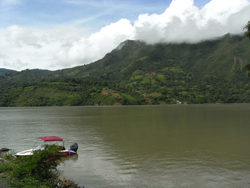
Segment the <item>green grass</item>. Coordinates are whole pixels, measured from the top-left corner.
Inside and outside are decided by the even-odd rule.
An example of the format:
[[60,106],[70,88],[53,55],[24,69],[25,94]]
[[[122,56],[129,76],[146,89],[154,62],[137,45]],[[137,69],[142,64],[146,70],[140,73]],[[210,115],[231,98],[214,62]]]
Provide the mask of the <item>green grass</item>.
[[138,75],[143,74],[143,71],[136,69],[138,70],[136,70],[131,74],[134,75]]
[[34,86],[28,86],[30,87],[25,87],[25,88],[23,92],[27,92],[35,90],[37,88]]
[[145,58],[148,58],[148,56],[147,56],[143,57],[142,57],[137,60],[140,61],[147,59]]
[[178,67],[173,67],[169,69],[171,71],[175,73],[185,73]]
[[69,73],[66,75],[71,76],[76,75],[79,71],[80,70],[76,70],[74,71]]
[[130,64],[126,67],[121,70],[121,72],[123,72],[133,65],[133,63]]
[[160,81],[165,82],[166,80],[164,75],[159,73],[155,75],[157,76],[157,77]]
[[135,75],[131,77],[130,80],[138,80],[143,79],[144,76],[142,75]]
[[90,74],[87,74],[82,76],[83,78],[90,77]]
[[128,99],[129,100],[135,100],[135,98],[129,95],[125,94],[121,94],[123,97]]

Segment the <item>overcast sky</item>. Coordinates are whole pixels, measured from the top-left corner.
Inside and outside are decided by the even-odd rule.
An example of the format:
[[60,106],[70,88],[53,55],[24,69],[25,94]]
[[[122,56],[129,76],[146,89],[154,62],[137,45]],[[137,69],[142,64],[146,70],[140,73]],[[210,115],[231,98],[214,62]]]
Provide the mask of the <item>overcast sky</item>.
[[145,41],[149,44],[153,44],[159,42],[190,42],[192,43],[221,36],[228,33],[236,34],[243,33],[242,29],[250,19],[250,0],[158,0],[67,0],[0,0],[0,68],[4,68],[17,70],[32,69],[36,68],[54,70],[72,67],[90,63],[96,61],[115,48],[122,42],[128,39]]

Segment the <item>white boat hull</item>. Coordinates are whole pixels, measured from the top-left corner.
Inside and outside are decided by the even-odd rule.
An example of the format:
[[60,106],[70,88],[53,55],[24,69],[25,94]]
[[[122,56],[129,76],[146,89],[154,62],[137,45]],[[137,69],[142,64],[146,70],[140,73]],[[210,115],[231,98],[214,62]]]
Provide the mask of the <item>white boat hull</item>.
[[[33,155],[33,151],[35,151],[33,149],[29,149],[29,150],[22,151],[15,154],[15,156],[19,157],[22,156],[29,156]],[[58,152],[60,153],[58,154],[64,154],[68,156],[74,155],[77,153],[75,151],[71,150],[62,150]]]

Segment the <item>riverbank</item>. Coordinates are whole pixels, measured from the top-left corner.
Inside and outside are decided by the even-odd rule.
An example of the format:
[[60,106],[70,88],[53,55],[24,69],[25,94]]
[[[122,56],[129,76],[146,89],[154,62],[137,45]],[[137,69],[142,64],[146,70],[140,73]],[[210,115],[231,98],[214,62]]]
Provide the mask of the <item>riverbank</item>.
[[[0,173],[0,188],[11,188],[8,183],[8,182],[2,173]],[[0,165],[1,165],[1,164],[0,163]]]
[[[40,188],[38,187],[45,188],[69,188],[67,187],[74,188],[80,188],[80,186],[79,186],[72,181],[67,179],[63,177],[59,177],[56,171],[54,172],[48,171],[48,175],[49,179],[41,177],[42,175],[41,176],[40,172],[38,176],[30,177],[31,176],[26,174],[26,175],[19,177],[12,174],[20,173],[21,172],[16,172],[17,168],[15,168],[17,164],[16,164],[15,160],[19,159],[14,157],[13,153],[1,152],[0,150],[0,188],[26,188],[35,187]],[[20,163],[18,163],[18,166],[23,165]],[[48,162],[46,159],[46,163]],[[44,177],[47,175],[43,175]]]
[[[2,174],[4,173],[0,173],[0,188],[10,188],[10,186],[9,186],[7,181],[4,175]],[[0,151],[0,167],[1,165],[2,164],[7,162],[5,159],[1,158],[3,154],[3,152],[1,152],[2,148]]]
[[[18,179],[14,179],[8,175],[3,173],[0,173],[0,188],[13,188],[20,187],[20,184]],[[72,181],[62,177],[59,177],[55,180],[56,188],[82,188],[76,184]],[[45,188],[44,186],[41,187]]]

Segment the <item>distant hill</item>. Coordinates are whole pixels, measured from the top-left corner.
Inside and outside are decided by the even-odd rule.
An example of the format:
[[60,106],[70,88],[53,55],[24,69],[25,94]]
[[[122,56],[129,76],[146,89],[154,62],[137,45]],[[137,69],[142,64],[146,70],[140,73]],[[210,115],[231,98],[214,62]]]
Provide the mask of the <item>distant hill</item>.
[[195,44],[182,43],[180,44],[168,44],[162,43],[154,45],[147,45],[145,42],[129,40],[122,43],[115,49],[109,53],[103,58],[88,65],[80,66],[68,69],[53,71],[34,69],[36,70],[27,70],[0,75],[0,106],[40,106],[63,105],[111,105],[158,104],[193,103],[236,103],[250,102],[250,80],[246,75],[245,64],[250,63],[250,41],[242,36],[237,36],[228,34],[215,40],[205,41]]
[[7,69],[1,68],[0,68],[0,74],[3,74],[13,72],[17,72],[14,70]]

